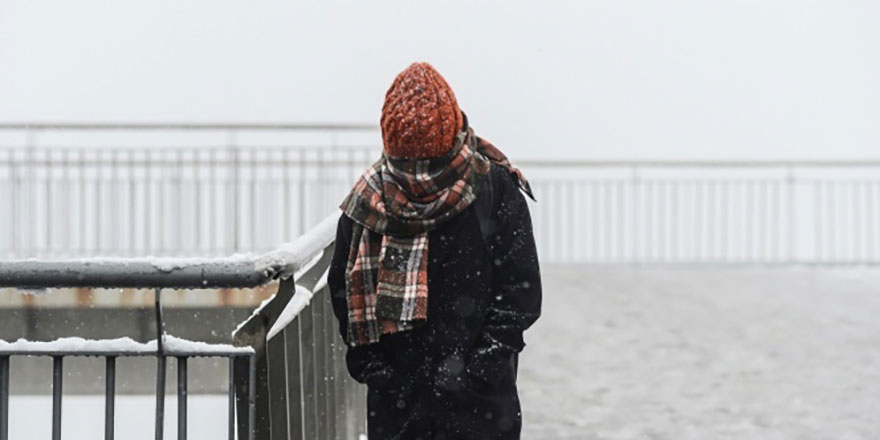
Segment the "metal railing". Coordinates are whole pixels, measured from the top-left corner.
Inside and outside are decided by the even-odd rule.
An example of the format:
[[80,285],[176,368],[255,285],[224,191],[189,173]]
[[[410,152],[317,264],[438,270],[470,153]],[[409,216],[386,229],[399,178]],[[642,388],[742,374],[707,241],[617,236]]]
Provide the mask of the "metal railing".
[[273,249],[278,242],[291,241],[334,209],[347,185],[380,151],[362,145],[375,145],[376,126],[361,125],[301,124],[159,124],[155,123],[95,124],[21,124],[0,124],[0,158],[0,203],[11,215],[0,216],[0,254],[10,257],[124,256],[151,255],[221,256],[239,252],[264,252]]
[[[188,359],[196,357],[215,357],[228,359],[230,367],[229,407],[231,416],[235,400],[233,384],[233,365],[240,360],[247,366],[248,377],[253,378],[255,363],[252,350],[221,345],[198,344],[175,338],[171,340],[171,348],[167,346],[161,303],[161,289],[156,289],[156,309],[157,339],[146,344],[126,343],[119,344],[119,340],[101,341],[89,341],[77,346],[68,346],[72,338],[63,338],[56,341],[40,343],[19,341],[0,349],[0,440],[8,440],[8,422],[10,390],[9,384],[10,357],[15,356],[45,356],[53,358],[52,391],[52,440],[62,440],[63,365],[65,357],[80,356],[104,357],[105,361],[105,398],[104,439],[111,440],[115,438],[116,361],[118,357],[152,356],[157,359],[156,388],[155,437],[159,440],[164,436],[165,391],[167,359],[177,359],[177,400],[178,404],[177,425],[177,438],[183,440],[187,439],[187,407]],[[244,417],[246,427],[254,426],[253,401],[254,390],[245,390],[242,394],[250,411]],[[234,418],[230,417],[229,422],[230,439],[234,438]],[[238,438],[254,438],[249,435]],[[124,344],[126,348],[117,348]]]
[[877,264],[880,257],[880,161],[573,161],[561,162],[528,163],[523,167],[537,176],[533,184],[540,201],[534,214],[540,254],[548,261],[604,263],[650,263]]
[[[0,150],[0,206],[12,207],[10,215],[0,217],[0,254],[9,257],[112,255],[227,255],[234,252],[269,251],[280,238],[289,241],[335,209],[357,175],[380,153],[375,127],[367,125],[197,124],[0,124],[0,132],[21,133],[15,148]],[[540,201],[531,208],[542,261],[600,263],[672,263],[873,264],[880,261],[880,161],[639,161],[514,160],[525,170]],[[115,133],[114,142],[158,131],[213,133],[211,140],[173,139],[162,148],[138,146],[99,146],[99,139],[79,140],[78,135]],[[295,132],[323,133],[300,143],[271,136]],[[78,146],[63,149],[54,145],[76,141]],[[343,142],[341,134],[362,136]]]
[[[291,244],[259,257],[234,257],[210,259],[141,259],[133,258],[55,261],[28,260],[4,262],[0,267],[0,286],[24,288],[85,287],[156,287],[157,340],[153,343],[141,344],[130,342],[120,348],[119,341],[91,341],[74,347],[64,340],[42,343],[23,341],[0,344],[0,440],[8,439],[10,356],[51,356],[53,360],[53,439],[61,439],[61,415],[63,359],[68,356],[98,356],[106,358],[105,439],[114,438],[116,357],[125,356],[153,356],[157,358],[156,387],[155,436],[161,440],[164,430],[165,373],[167,357],[178,359],[178,439],[185,439],[187,431],[187,359],[194,357],[225,357],[229,359],[229,439],[299,438],[270,436],[262,428],[284,418],[286,426],[310,433],[313,426],[319,426],[322,433],[334,433],[320,438],[349,438],[363,432],[365,427],[365,398],[363,390],[345,374],[342,349],[326,296],[326,275],[336,216],[325,220]],[[165,335],[162,315],[161,288],[210,288],[253,287],[280,279],[279,292],[238,329],[234,340],[241,348],[170,339]],[[309,379],[295,383],[285,381],[284,405],[267,405],[267,386],[276,384],[279,375]],[[295,335],[313,335],[312,339],[300,339],[295,351],[280,357],[270,347]],[[305,413],[319,414],[323,421],[315,425],[300,416]],[[309,307],[307,302],[314,296],[320,301]],[[287,328],[296,324],[297,332]]]
[[[235,344],[252,346],[256,351],[258,381],[256,392],[257,413],[262,415],[258,420],[256,438],[279,440],[334,439],[355,439],[365,432],[366,420],[365,399],[366,389],[348,376],[345,364],[345,346],[338,332],[338,326],[332,310],[326,278],[333,247],[331,242],[325,246],[311,266],[294,277],[281,282],[277,295],[268,301],[234,332]],[[337,216],[331,216],[311,231],[315,241],[327,242],[320,237],[334,236]]]

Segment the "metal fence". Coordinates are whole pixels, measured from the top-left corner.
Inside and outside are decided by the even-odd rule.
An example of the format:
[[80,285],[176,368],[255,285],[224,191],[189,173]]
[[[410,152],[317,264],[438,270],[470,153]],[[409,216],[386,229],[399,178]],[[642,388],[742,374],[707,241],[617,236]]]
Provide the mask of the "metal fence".
[[[64,362],[65,357],[82,356],[103,357],[105,361],[105,399],[104,440],[111,440],[115,438],[116,359],[120,357],[147,356],[155,357],[157,361],[156,377],[155,438],[161,440],[164,432],[166,364],[169,358],[177,360],[177,424],[177,438],[183,440],[187,438],[188,359],[196,357],[208,357],[227,358],[230,366],[229,387],[229,438],[233,439],[235,422],[232,412],[235,404],[233,366],[237,363],[244,366],[244,374],[249,378],[245,385],[254,382],[255,363],[252,350],[217,345],[197,344],[175,338],[171,347],[167,346],[167,336],[164,331],[161,308],[161,289],[156,289],[156,316],[158,332],[155,344],[126,344],[127,348],[119,348],[119,341],[92,341],[76,346],[66,343],[73,340],[64,338],[51,342],[14,342],[9,349],[0,348],[0,440],[8,440],[8,416],[10,408],[10,358],[14,356],[45,356],[53,358],[52,391],[52,440],[62,440],[62,413]],[[245,401],[242,406],[249,409],[239,419],[245,434],[253,430],[255,420],[253,390],[245,389],[238,396]],[[252,440],[253,436],[244,435],[239,437]]]
[[260,252],[272,250],[280,242],[292,240],[333,210],[345,186],[374,156],[378,150],[352,144],[366,141],[375,129],[356,125],[186,124],[79,125],[75,124],[0,124],[0,133],[18,133],[20,138],[0,138],[0,174],[0,204],[9,215],[0,216],[0,254],[9,257],[30,257],[166,255],[227,255],[237,252]]
[[[220,124],[37,125],[7,124],[0,131],[25,133],[10,148],[0,151],[0,206],[9,207],[10,215],[0,216],[0,255],[11,257],[114,255],[225,255],[236,252],[261,252],[272,248],[279,239],[289,241],[335,209],[357,176],[381,151],[375,127]],[[878,263],[880,252],[880,161],[570,161],[516,160],[530,178],[540,203],[531,205],[540,255],[545,262],[629,263],[807,263],[832,264]],[[78,140],[81,133],[115,133],[122,140],[160,131],[209,133],[220,138],[198,145],[191,139],[173,139],[177,146],[96,146],[96,140]],[[281,133],[318,133],[322,134],[299,143],[284,139],[255,136]],[[77,147],[59,148],[56,143],[79,141]]]
[[[53,403],[52,424],[53,440],[61,440],[61,414],[63,361],[66,356],[100,356],[106,358],[105,439],[114,439],[116,358],[122,356],[153,356],[157,358],[155,429],[156,439],[161,439],[164,431],[165,374],[167,357],[178,359],[178,439],[187,438],[187,358],[203,356],[229,357],[229,439],[355,438],[365,431],[365,391],[345,374],[343,349],[328,302],[326,282],[329,254],[335,235],[335,217],[329,217],[292,243],[260,257],[233,257],[210,259],[128,258],[93,260],[36,261],[30,260],[7,261],[0,265],[0,286],[24,288],[87,287],[156,287],[157,338],[153,345],[130,343],[121,348],[118,340],[88,342],[75,347],[64,340],[43,343],[22,341],[0,344],[0,440],[8,439],[9,389],[10,356],[49,356],[53,358]],[[242,348],[169,339],[164,332],[161,302],[161,288],[211,288],[254,287],[275,280],[281,279],[278,293],[238,329],[233,340]]]
[[859,264],[880,263],[880,161],[603,161],[575,162],[527,164],[525,168],[537,176],[533,185],[539,198],[537,209],[533,210],[540,253],[548,261],[605,263],[758,263]]

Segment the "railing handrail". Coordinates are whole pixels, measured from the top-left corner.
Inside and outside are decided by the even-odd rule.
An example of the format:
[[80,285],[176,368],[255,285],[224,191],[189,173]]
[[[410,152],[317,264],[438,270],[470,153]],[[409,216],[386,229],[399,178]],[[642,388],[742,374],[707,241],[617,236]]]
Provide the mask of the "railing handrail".
[[[292,429],[288,419],[305,416],[288,408],[287,399],[298,399],[300,405],[315,405],[307,422],[318,434],[306,438],[336,438],[335,432],[362,433],[366,416],[362,391],[343,372],[341,345],[334,344],[335,319],[326,301],[317,304],[318,311],[310,310],[309,317],[320,320],[318,330],[309,326],[306,339],[297,343],[297,348],[312,352],[303,383],[291,388],[287,381],[287,355],[269,350],[266,334],[283,310],[301,311],[317,287],[326,286],[324,280],[332,252],[338,213],[327,217],[294,241],[262,256],[240,255],[214,259],[134,258],[60,260],[54,261],[22,260],[0,264],[0,286],[40,288],[45,287],[155,287],[156,339],[145,344],[126,339],[89,341],[72,337],[46,342],[17,341],[0,345],[0,440],[8,439],[9,390],[8,384],[10,356],[51,356],[53,360],[53,394],[52,425],[53,439],[61,439],[63,363],[66,356],[103,356],[106,362],[105,415],[105,438],[112,439],[115,421],[116,358],[120,356],[152,356],[157,358],[155,436],[161,440],[164,430],[167,359],[174,356],[178,363],[178,439],[187,439],[187,362],[189,357],[215,356],[229,358],[228,438],[235,438],[237,421],[238,438],[270,438],[269,426],[275,431]],[[256,310],[233,334],[234,345],[208,344],[169,337],[165,332],[161,302],[161,287],[201,288],[230,286],[251,287],[279,278],[278,293]],[[301,285],[310,292],[307,299],[303,295],[291,301]],[[284,399],[284,404],[269,407],[269,398]],[[279,383],[283,383],[283,395],[277,395]],[[296,430],[306,433],[306,422]],[[291,328],[291,338],[301,336]],[[284,319],[284,326],[290,323],[293,317]],[[269,363],[270,353],[275,363]]]
[[269,130],[286,131],[290,130],[319,131],[327,130],[332,131],[357,131],[378,130],[379,126],[375,124],[363,123],[267,123],[215,122],[65,122],[61,121],[39,122],[15,121],[17,122],[0,122],[0,130],[49,130],[68,131],[91,130],[97,131],[136,130],[148,131],[159,130],[184,131],[196,130],[207,131],[240,130]]
[[[520,167],[537,168],[560,168],[564,169],[581,168],[831,168],[836,167],[859,168],[880,167],[880,157],[874,158],[863,157],[843,159],[800,158],[762,159],[663,159],[659,158],[637,159],[619,158],[597,159],[580,158],[566,159],[514,159],[514,164]],[[379,127],[367,124],[216,124],[212,123],[196,124],[139,123],[123,124],[68,124],[60,123],[28,125],[24,123],[0,123],[0,131],[5,130],[39,131],[44,130],[89,130],[102,131],[125,130],[191,130],[214,131],[259,130],[372,131]],[[245,142],[233,145],[167,145],[126,147],[124,151],[139,153],[163,153],[185,150],[189,152],[209,151],[248,150],[261,151],[276,150],[280,151],[313,148],[313,145],[299,144],[272,145],[268,144],[252,144]],[[62,152],[78,151],[91,153],[120,152],[116,146],[31,145],[0,145],[0,150],[8,153],[17,151]],[[381,145],[334,145],[327,149],[381,151]],[[343,159],[334,159],[326,161],[314,161],[310,164],[358,165],[362,162]],[[241,158],[234,160],[212,158],[211,164],[251,163],[256,160],[252,158]],[[79,160],[68,162],[74,164],[116,163],[114,158]],[[118,163],[128,164],[140,161],[142,165],[162,165],[163,159],[139,160],[124,159]],[[31,158],[25,157],[23,161],[68,163],[65,159]],[[294,162],[300,164],[309,164],[308,160]],[[177,165],[172,159],[167,165]]]
[[715,159],[704,160],[682,159],[642,159],[638,160],[622,159],[596,160],[525,160],[515,161],[515,165],[522,167],[575,168],[587,167],[654,168],[790,168],[819,167],[880,167],[880,159],[849,159],[845,160],[817,159],[795,159],[787,160],[783,159],[763,160]]
[[170,258],[166,257],[70,259],[66,260],[40,260],[32,259],[0,261],[0,287],[37,288],[85,287],[96,288],[212,288],[255,287],[277,279],[290,277],[324,249],[335,237],[335,228],[339,215],[332,214],[292,242],[261,256],[241,255],[213,258]]
[[[156,356],[158,351],[158,339],[154,339],[144,343],[135,341],[128,337],[105,340],[90,340],[77,337],[64,337],[51,341],[29,341],[21,338],[15,341],[5,341],[0,338],[0,356],[53,356],[92,357],[123,356],[127,357]],[[163,349],[162,354],[168,357],[227,357],[248,356],[254,354],[254,350],[250,347],[238,347],[226,344],[210,344],[178,338],[170,335],[163,335]]]

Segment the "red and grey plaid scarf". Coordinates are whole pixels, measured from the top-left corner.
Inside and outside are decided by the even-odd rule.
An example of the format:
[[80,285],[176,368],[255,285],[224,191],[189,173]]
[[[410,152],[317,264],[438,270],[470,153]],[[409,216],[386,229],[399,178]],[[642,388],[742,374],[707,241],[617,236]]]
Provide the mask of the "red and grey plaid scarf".
[[477,180],[488,175],[492,161],[520,176],[520,185],[531,197],[531,192],[525,179],[494,146],[476,137],[469,127],[457,135],[455,147],[445,157],[419,160],[382,157],[364,172],[340,207],[355,222],[346,273],[346,290],[348,305],[348,343],[353,346],[377,342],[381,335],[410,329],[427,321],[428,282],[427,277],[428,233],[465,209],[476,199]]

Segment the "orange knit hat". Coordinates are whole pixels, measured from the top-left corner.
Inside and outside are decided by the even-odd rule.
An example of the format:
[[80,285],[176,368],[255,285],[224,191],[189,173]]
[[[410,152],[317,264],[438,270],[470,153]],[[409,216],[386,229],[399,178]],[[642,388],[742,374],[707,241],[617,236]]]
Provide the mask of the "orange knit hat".
[[429,63],[412,63],[397,76],[386,94],[380,122],[385,152],[388,157],[418,159],[444,156],[453,146],[455,136],[462,127],[463,119],[454,94],[445,80]]

